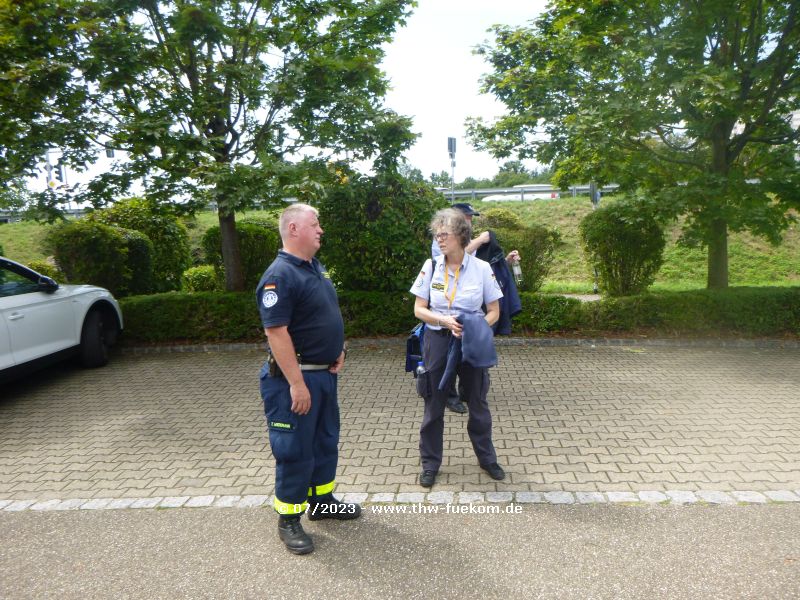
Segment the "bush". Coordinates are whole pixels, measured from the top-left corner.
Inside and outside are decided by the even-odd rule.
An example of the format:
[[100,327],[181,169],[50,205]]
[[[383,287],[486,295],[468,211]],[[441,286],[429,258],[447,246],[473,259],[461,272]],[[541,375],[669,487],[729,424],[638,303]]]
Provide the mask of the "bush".
[[505,208],[492,208],[482,211],[480,216],[475,218],[475,231],[481,231],[487,229],[496,229],[500,228],[511,229],[518,229],[524,227],[520,217],[510,210]]
[[170,213],[168,209],[148,200],[139,198],[131,198],[117,202],[112,207],[91,213],[88,218],[109,225],[113,225],[138,231],[146,235],[152,243],[152,279],[149,291],[166,291],[179,289],[183,272],[191,263],[187,229],[174,214]]
[[430,256],[431,238],[428,229],[433,212],[448,205],[444,197],[427,184],[415,182],[401,176],[386,174],[370,177],[354,174],[346,184],[333,186],[319,205],[320,220],[325,233],[319,258],[331,271],[331,276],[339,289],[365,291],[404,292],[409,288],[423,263]]
[[641,293],[653,282],[663,261],[665,235],[654,214],[644,203],[628,199],[608,204],[586,215],[580,223],[580,235],[589,264],[597,271],[600,290],[611,296],[623,296]]
[[548,229],[542,226],[532,226],[513,229],[499,228],[494,230],[499,242],[506,253],[515,249],[519,251],[521,259],[520,264],[522,272],[522,283],[519,287],[520,291],[531,292],[538,291],[542,286],[553,265],[556,250],[561,241],[560,235],[557,231]]
[[[256,219],[246,219],[236,225],[239,251],[241,258],[246,289],[255,289],[265,270],[274,259],[281,245],[277,224]],[[224,289],[225,276],[221,248],[221,238],[219,225],[215,225],[207,230],[203,237],[202,243],[207,261],[215,270],[219,289]]]
[[86,219],[79,219],[74,221],[66,222],[51,229],[46,236],[45,242],[60,268],[71,283],[89,283],[107,288],[115,295],[122,295],[130,278],[130,271],[127,266],[128,249],[122,232],[117,228]]
[[54,256],[58,266],[71,283],[87,283],[107,288],[116,296],[124,296],[149,287],[152,244],[146,236],[139,232],[111,226],[89,219],[79,219],[63,223],[51,229],[45,239],[45,245]]
[[191,292],[216,291],[220,290],[214,267],[211,265],[202,265],[185,270],[182,279],[182,288],[184,291]]
[[66,283],[67,279],[64,273],[54,263],[47,260],[33,260],[26,265],[40,274],[51,278],[62,283]]
[[129,277],[126,284],[125,295],[133,295],[149,293],[153,290],[153,264],[154,246],[151,240],[142,232],[130,229],[119,228],[128,250],[127,259],[127,265],[129,272]]
[[4,256],[4,250],[2,246],[2,244],[0,244],[0,256]]

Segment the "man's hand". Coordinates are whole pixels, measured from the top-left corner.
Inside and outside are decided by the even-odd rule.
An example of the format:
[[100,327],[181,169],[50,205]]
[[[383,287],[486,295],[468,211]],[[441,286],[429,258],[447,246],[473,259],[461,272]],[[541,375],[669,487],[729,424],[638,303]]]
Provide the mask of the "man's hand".
[[304,381],[301,380],[301,382],[294,385],[290,385],[290,393],[292,400],[291,411],[300,415],[305,415],[310,411],[311,405],[311,398],[310,393]]
[[343,351],[332,366],[328,369],[330,373],[336,374],[339,373],[343,366],[345,361],[345,352]]
[[520,261],[520,256],[518,251],[517,250],[513,250],[507,255],[506,260],[507,263],[512,264]]

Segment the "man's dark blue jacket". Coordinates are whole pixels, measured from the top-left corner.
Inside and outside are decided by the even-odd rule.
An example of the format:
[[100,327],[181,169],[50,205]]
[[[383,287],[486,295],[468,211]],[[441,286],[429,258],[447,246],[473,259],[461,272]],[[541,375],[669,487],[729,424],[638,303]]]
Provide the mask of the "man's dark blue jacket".
[[494,232],[490,230],[490,241],[479,248],[476,253],[476,257],[488,262],[504,295],[499,301],[500,307],[500,317],[493,327],[495,335],[507,335],[511,334],[512,318],[522,311],[522,307],[515,281],[505,259],[505,253],[499,244]]

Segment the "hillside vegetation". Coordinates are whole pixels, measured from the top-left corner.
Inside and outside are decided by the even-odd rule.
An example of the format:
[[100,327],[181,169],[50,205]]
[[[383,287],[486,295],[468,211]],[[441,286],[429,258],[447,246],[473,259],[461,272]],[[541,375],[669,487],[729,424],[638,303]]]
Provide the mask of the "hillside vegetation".
[[[478,211],[499,207],[505,208],[517,213],[525,223],[542,225],[559,230],[563,241],[557,252],[555,263],[542,291],[556,292],[589,293],[593,287],[593,277],[584,259],[578,235],[578,228],[581,218],[593,209],[587,197],[567,198],[521,202],[473,202]],[[743,233],[731,233],[729,241],[730,286],[800,286],[800,226],[796,223],[785,233],[782,245],[774,247],[762,239]],[[679,235],[680,227],[676,224],[669,229],[664,264],[653,287],[658,289],[681,290],[705,287],[706,267],[706,255],[704,250],[679,247],[675,243]],[[24,263],[45,257],[41,242],[49,226],[32,222],[0,224],[0,242],[8,258]],[[216,213],[202,212],[188,222],[193,254],[197,254],[203,232],[217,223]],[[255,211],[245,215],[263,215],[266,213]],[[329,238],[322,243],[336,243]],[[524,273],[525,265],[523,256],[522,268]],[[603,202],[614,201],[604,198]]]

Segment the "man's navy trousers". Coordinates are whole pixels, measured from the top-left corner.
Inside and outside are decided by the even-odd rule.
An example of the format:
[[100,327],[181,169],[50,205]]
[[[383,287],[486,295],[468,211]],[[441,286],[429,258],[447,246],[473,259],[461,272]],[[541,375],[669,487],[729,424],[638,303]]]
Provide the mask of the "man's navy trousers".
[[276,462],[275,507],[280,514],[300,514],[306,510],[309,499],[333,493],[338,457],[338,448],[340,421],[337,393],[337,375],[325,370],[301,371],[311,396],[311,409],[306,415],[299,415],[291,411],[290,385],[283,376],[269,377],[269,365],[265,364],[260,373],[260,386],[269,432],[270,445]]

